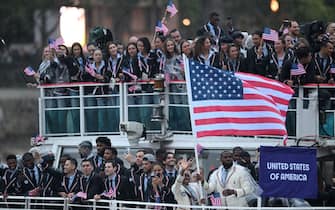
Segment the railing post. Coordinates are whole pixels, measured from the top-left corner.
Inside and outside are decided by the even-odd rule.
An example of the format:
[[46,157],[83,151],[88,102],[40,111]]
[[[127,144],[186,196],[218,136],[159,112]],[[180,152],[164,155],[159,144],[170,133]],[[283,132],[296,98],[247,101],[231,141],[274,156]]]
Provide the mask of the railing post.
[[84,136],[85,132],[85,118],[84,101],[84,89],[82,85],[80,85],[79,88],[79,98],[80,106],[79,104],[80,112],[80,136]]
[[303,87],[298,87],[298,96],[296,100],[296,125],[295,123],[296,131],[296,138],[298,139],[302,137],[302,135],[301,130],[299,124],[300,126],[300,118],[303,107]]
[[30,209],[30,199],[28,196],[25,200],[25,209]]
[[[316,93],[316,97],[317,109],[318,109],[316,115],[317,115],[316,118],[316,142],[319,142],[320,138],[320,128],[319,130],[320,126],[320,107],[319,92],[319,84],[318,84]],[[326,116],[326,113],[325,114]]]
[[44,98],[45,91],[43,87],[40,87],[40,96],[38,101],[39,109],[39,134],[40,136],[44,136],[45,132],[46,132],[45,127],[46,122],[45,121],[45,96]]
[[115,200],[111,200],[110,207],[110,209],[115,210],[117,209],[117,202]]
[[[123,94],[120,96],[124,96],[120,98],[123,98],[123,103],[121,107],[120,105],[121,110],[120,108],[120,115],[122,114],[124,118],[123,119],[124,121],[128,121],[129,120],[128,117],[128,98],[127,83],[123,83],[122,88]],[[124,113],[122,113],[122,108],[124,108]]]
[[68,198],[64,198],[64,205],[63,210],[68,210]]
[[165,101],[165,106],[163,110],[164,110],[164,115],[166,116],[164,121],[166,128],[169,128],[169,126],[168,122],[170,122],[169,118],[170,100],[170,90],[169,85],[170,83],[165,82],[166,86],[162,95],[161,95]]
[[93,203],[93,210],[96,210],[96,200],[94,198]]
[[257,197],[257,209],[260,210],[261,210],[262,206],[262,198],[261,197]]

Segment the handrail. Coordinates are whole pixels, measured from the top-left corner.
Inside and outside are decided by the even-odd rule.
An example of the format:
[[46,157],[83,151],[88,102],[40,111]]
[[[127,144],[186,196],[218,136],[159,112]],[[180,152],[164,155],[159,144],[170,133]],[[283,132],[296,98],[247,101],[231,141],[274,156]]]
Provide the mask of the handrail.
[[[79,111],[80,115],[80,130],[73,133],[80,134],[80,136],[91,135],[100,131],[88,131],[85,125],[88,110],[105,110],[110,113],[112,109],[120,111],[120,121],[134,120],[134,113],[130,114],[130,110],[134,111],[139,111],[143,110],[143,115],[139,118],[146,121],[147,124],[151,120],[142,116],[149,116],[150,108],[157,106],[162,97],[165,98],[164,116],[169,117],[174,116],[170,110],[174,110],[177,115],[181,112],[186,112],[189,105],[187,101],[187,91],[183,90],[170,90],[170,85],[181,84],[185,85],[185,81],[176,80],[172,81],[166,86],[164,91],[155,91],[152,87],[149,91],[129,92],[128,87],[135,85],[155,85],[155,80],[139,80],[135,82],[115,82],[119,92],[111,92],[101,95],[94,95],[85,93],[86,87],[109,86],[110,83],[81,82],[75,83],[47,84],[43,84],[39,86],[41,95],[39,109],[40,119],[40,134],[48,136],[58,136],[58,134],[66,135],[67,132],[50,132],[46,130],[46,124],[50,116],[46,116],[46,112],[52,113],[71,112],[74,114]],[[308,90],[321,88],[326,89],[330,88],[335,90],[335,85],[331,84],[308,84],[304,86],[300,86],[296,96],[292,98],[293,106],[289,107],[288,112],[289,113],[288,120],[290,129],[289,138],[294,138],[298,139],[307,135],[314,135],[317,139],[323,131],[318,130],[319,121],[315,122],[313,129],[307,130],[302,126],[303,120],[301,121],[305,115],[306,105],[306,101],[309,101],[309,104],[317,104],[313,107],[318,107],[317,94],[314,90],[314,94],[310,95],[302,90]],[[67,94],[54,96],[48,94],[47,89],[56,89],[61,87],[66,88],[79,87],[79,95],[69,93]],[[181,129],[177,126],[171,123],[177,119],[169,118],[167,124],[171,131],[176,132],[184,132],[191,133],[189,125]],[[63,106],[46,106],[46,102],[55,103],[58,99],[63,101],[76,100],[80,102],[75,106],[71,105]],[[86,104],[89,99],[98,100],[104,99],[107,104],[99,105],[100,104],[90,105]],[[335,119],[335,109],[330,109],[325,111],[329,116],[333,113]],[[152,129],[147,129],[148,133],[156,131],[158,127],[151,124]],[[314,113],[313,118],[318,119],[319,113],[311,110],[310,114]],[[111,99],[119,101],[117,104],[110,102]],[[335,132],[332,130],[328,132],[333,136]],[[148,96],[154,97],[150,99],[143,99]],[[267,136],[263,137],[276,138],[276,136]],[[177,97],[178,103],[174,102]],[[132,103],[128,103],[131,99]],[[114,134],[116,132],[109,132]]]
[[[152,209],[155,207],[168,207],[172,208],[193,209],[217,209],[222,210],[228,208],[225,206],[216,206],[194,205],[185,205],[162,203],[155,203],[132,201],[110,200],[106,200],[102,199],[100,200],[96,200],[92,199],[86,200],[87,204],[71,203],[69,198],[53,197],[40,197],[18,196],[9,196],[5,199],[11,199],[12,201],[6,203],[9,204],[13,204],[22,205],[28,202],[31,207],[32,205],[39,206],[60,206],[64,205],[64,209],[68,209],[75,206],[82,207],[92,207],[93,209],[100,208],[109,208],[109,206],[115,206],[116,207],[120,205],[120,204],[124,205],[128,205],[126,209],[136,209],[137,207],[135,206],[147,207],[142,209]],[[258,206],[260,207],[243,207],[243,209],[248,210],[334,210],[335,207],[264,207]],[[62,201],[62,203],[35,203],[30,201]],[[242,208],[239,206],[229,206],[229,209],[238,210]],[[21,202],[13,202],[16,200],[21,200]],[[4,197],[0,195],[0,199],[4,199]],[[110,204],[108,206],[98,204]],[[0,202],[0,204],[6,204],[5,202]],[[133,205],[134,207],[129,207],[129,205]]]

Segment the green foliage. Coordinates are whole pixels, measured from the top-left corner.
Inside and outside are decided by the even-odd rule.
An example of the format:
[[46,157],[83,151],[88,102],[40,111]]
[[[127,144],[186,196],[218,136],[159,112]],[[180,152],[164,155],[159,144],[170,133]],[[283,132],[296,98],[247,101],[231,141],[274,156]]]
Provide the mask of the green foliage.
[[296,12],[296,17],[298,20],[305,21],[309,21],[319,19],[317,20],[322,20],[327,22],[332,21],[334,21],[335,17],[335,11],[334,6],[333,6],[326,4],[326,1],[322,0],[296,0],[297,9]]

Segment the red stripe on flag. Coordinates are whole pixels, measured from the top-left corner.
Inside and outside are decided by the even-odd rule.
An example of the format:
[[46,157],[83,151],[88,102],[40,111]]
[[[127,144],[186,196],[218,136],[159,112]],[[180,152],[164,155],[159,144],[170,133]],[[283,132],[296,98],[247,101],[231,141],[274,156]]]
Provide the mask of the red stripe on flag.
[[246,136],[265,135],[286,135],[286,132],[283,130],[276,129],[262,130],[244,130],[230,129],[228,130],[217,130],[201,131],[197,132],[196,135],[199,139],[199,137],[214,136],[229,136],[233,135],[242,136]]
[[292,89],[290,88],[282,87],[275,85],[270,84],[263,82],[255,81],[251,81],[247,80],[247,82],[252,84],[253,85],[258,87],[256,88],[266,88],[282,92],[288,94],[293,94]]
[[257,123],[282,123],[283,121],[277,118],[265,118],[267,117],[259,118],[234,118],[231,117],[227,118],[215,118],[203,119],[195,120],[195,124],[198,125],[218,124],[223,123],[238,123],[242,124]]
[[221,112],[219,111],[226,112],[240,112],[247,111],[245,112],[258,111],[269,111],[277,113],[279,112],[275,109],[271,107],[267,106],[207,106],[205,107],[195,107],[194,109],[194,113],[198,113],[215,112]]

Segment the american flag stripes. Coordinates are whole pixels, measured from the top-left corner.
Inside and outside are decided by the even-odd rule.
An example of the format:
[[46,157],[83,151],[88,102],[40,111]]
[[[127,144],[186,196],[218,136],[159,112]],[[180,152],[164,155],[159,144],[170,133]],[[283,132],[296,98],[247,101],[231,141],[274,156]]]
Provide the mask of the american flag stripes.
[[264,40],[274,41],[278,41],[279,37],[278,39],[278,32],[272,29],[268,28],[264,28],[263,34],[262,36]]
[[[281,112],[288,109],[284,107],[278,107],[277,103],[282,102],[280,98],[273,98],[265,92],[261,92],[257,87],[264,88],[269,87],[269,80],[262,82],[261,77],[254,81],[255,86],[248,82],[243,80],[229,72],[224,71],[198,63],[192,60],[185,59],[186,65],[186,78],[190,104],[191,107],[190,112],[192,120],[192,129],[196,137],[235,135],[241,136],[264,135],[278,135],[283,136],[287,135],[284,118]],[[287,93],[285,100],[289,101],[292,95]],[[263,87],[257,84],[258,82],[264,84]],[[247,74],[249,80],[253,79]],[[276,91],[280,92],[279,87]],[[286,104],[286,102],[281,103]]]
[[335,64],[331,64],[330,66],[330,70],[328,71],[332,74],[335,74]]
[[28,76],[32,76],[36,73],[35,72],[31,66],[29,66],[24,69],[24,73]]
[[93,77],[97,76],[96,75],[96,73],[94,69],[91,65],[86,65],[85,67],[85,71],[91,75]]
[[62,37],[59,37],[55,40],[49,39],[49,47],[55,49],[57,49],[59,45],[63,45],[64,43],[64,41]]
[[173,0],[169,0],[166,8],[166,11],[170,13],[170,17],[171,17],[175,16],[178,11],[172,1]]
[[239,72],[234,75],[242,80],[247,82],[255,87],[262,93],[271,97],[274,101],[278,109],[279,109],[284,121],[285,122],[287,109],[288,109],[289,101],[294,92],[290,87],[280,82],[261,76],[253,74]]
[[291,76],[295,76],[305,74],[306,72],[306,71],[302,64],[298,63],[299,64],[293,63],[292,64],[290,72]]
[[212,204],[212,206],[222,206],[221,198],[219,193],[213,193],[213,194],[209,196],[210,200]]
[[164,35],[167,35],[168,31],[168,29],[165,25],[165,24],[160,21],[158,21],[156,26],[155,27],[155,31],[158,32],[163,32]]

